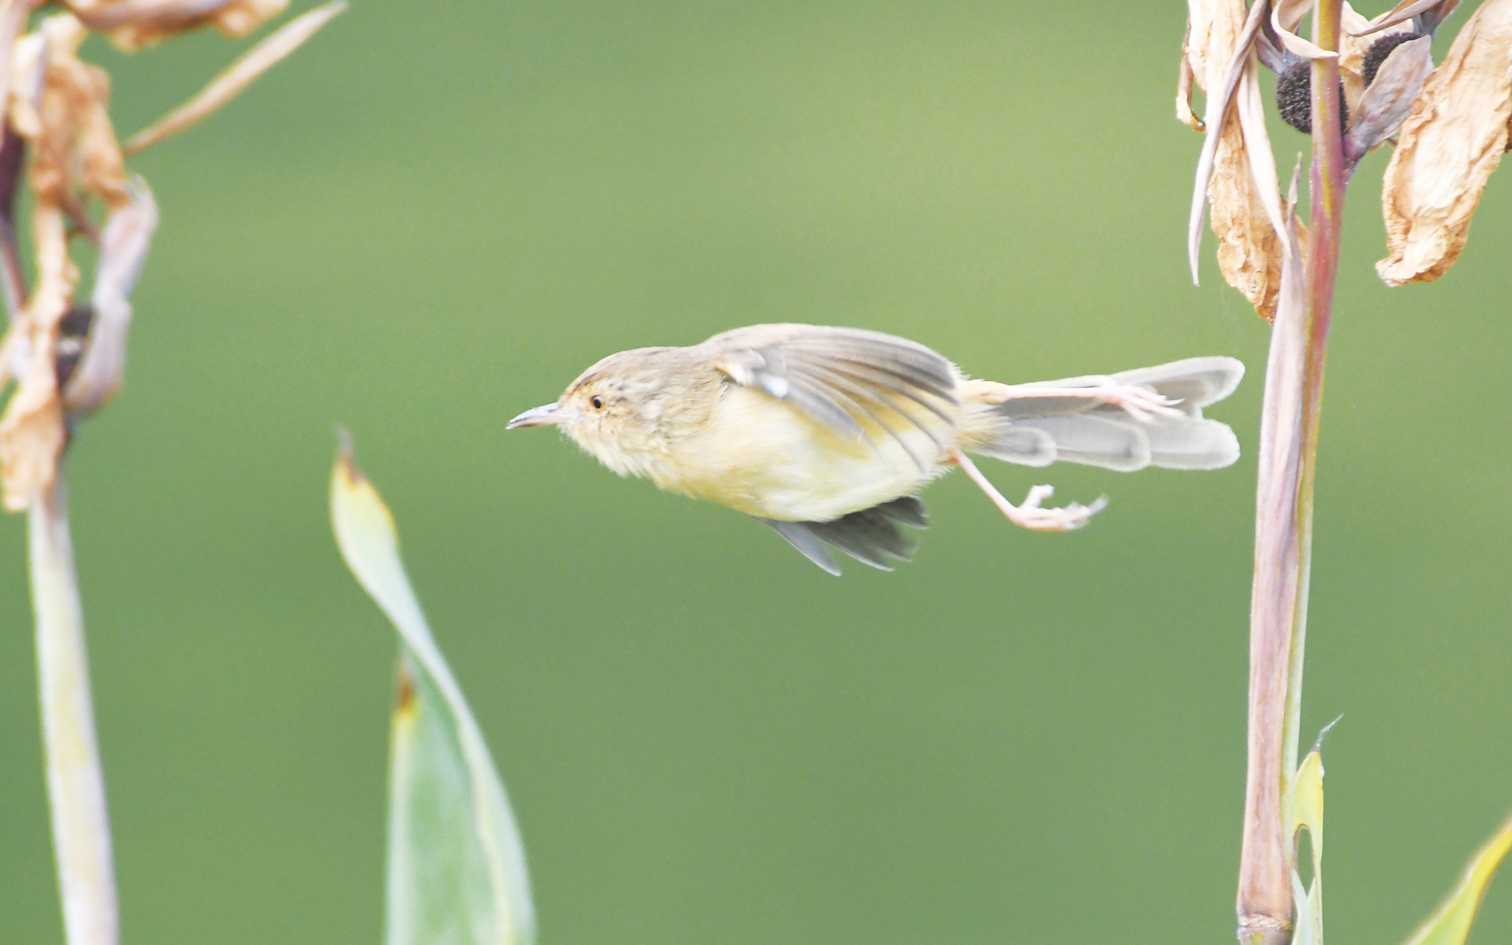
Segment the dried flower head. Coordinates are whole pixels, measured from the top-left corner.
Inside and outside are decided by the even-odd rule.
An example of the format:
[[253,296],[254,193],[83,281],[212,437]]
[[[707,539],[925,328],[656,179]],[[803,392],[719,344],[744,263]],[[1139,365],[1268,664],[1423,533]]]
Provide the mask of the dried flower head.
[[[1277,78],[1275,97],[1278,114],[1291,127],[1305,134],[1312,134],[1311,103],[1311,63],[1303,59],[1286,68]],[[1341,132],[1348,126],[1349,112],[1345,88],[1342,78],[1339,83],[1340,112],[1339,121]]]
[[[1317,0],[1199,0],[1191,0],[1178,87],[1178,118],[1208,135],[1198,167],[1188,239],[1190,262],[1196,280],[1202,208],[1210,204],[1212,227],[1219,240],[1218,261],[1227,281],[1243,292],[1263,317],[1272,318],[1287,242],[1276,235],[1283,231],[1274,165],[1255,97],[1257,62],[1277,71],[1276,102],[1282,119],[1299,130],[1312,133],[1312,77],[1317,68],[1339,75],[1338,117],[1346,178],[1353,174],[1366,153],[1389,141],[1398,144],[1386,173],[1383,200],[1390,254],[1376,268],[1388,284],[1433,280],[1449,269],[1461,250],[1486,180],[1512,142],[1512,0],[1484,0],[1458,35],[1443,65],[1435,70],[1431,50],[1433,36],[1460,0],[1407,0],[1371,21],[1343,3],[1339,52],[1322,49],[1297,34],[1297,26]],[[1194,86],[1208,94],[1203,118],[1198,120],[1189,101]],[[1298,252],[1308,253],[1306,230],[1298,230]]]
[[[73,425],[108,401],[122,381],[131,311],[129,294],[142,267],[157,220],[157,208],[144,181],[130,179],[108,112],[110,85],[107,73],[78,59],[78,48],[91,30],[106,33],[118,45],[134,49],[206,24],[240,36],[284,8],[286,0],[77,0],[65,12],[42,19],[31,34],[20,36],[31,4],[22,0],[0,0],[0,206],[0,285],[11,319],[0,345],[0,390],[14,379],[17,385],[0,418],[0,484],[6,509],[21,510],[53,482]],[[258,47],[167,124],[158,126],[146,143],[169,136],[219,107],[346,5],[338,1],[299,18]],[[75,298],[80,275],[70,256],[70,240],[83,238],[99,245],[98,269],[87,305]],[[31,190],[32,273],[23,273],[16,216],[17,196],[23,186]]]
[[1389,55],[1401,44],[1428,35],[1412,31],[1402,31],[1379,36],[1367,49],[1361,60],[1359,71],[1365,86],[1369,87],[1373,82],[1381,66]]

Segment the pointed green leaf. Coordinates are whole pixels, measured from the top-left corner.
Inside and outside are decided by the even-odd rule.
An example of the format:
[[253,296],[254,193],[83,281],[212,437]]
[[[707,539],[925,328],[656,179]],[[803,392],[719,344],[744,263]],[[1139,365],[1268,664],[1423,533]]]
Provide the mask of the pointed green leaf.
[[1323,945],[1322,889],[1321,862],[1323,850],[1323,769],[1320,752],[1314,750],[1308,754],[1299,768],[1293,783],[1289,816],[1292,827],[1291,834],[1295,848],[1302,829],[1308,830],[1312,863],[1312,882],[1305,888],[1294,863],[1292,874],[1294,899],[1296,913],[1293,945]]
[[390,945],[526,945],[534,940],[535,928],[522,845],[503,787],[478,726],[429,629],[402,567],[393,519],[373,485],[358,470],[346,445],[333,473],[331,508],[338,546],[354,575],[398,629],[400,642],[399,683],[392,728],[385,940]]
[[1484,893],[1501,860],[1512,846],[1512,819],[1509,819],[1480,851],[1472,859],[1461,881],[1438,910],[1408,941],[1408,945],[1463,945],[1467,939],[1476,913]]

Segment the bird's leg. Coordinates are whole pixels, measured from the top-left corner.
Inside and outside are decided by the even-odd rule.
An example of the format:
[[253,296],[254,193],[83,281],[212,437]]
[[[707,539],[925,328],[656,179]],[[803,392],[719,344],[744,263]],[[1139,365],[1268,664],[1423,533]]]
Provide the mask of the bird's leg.
[[1087,524],[1093,515],[1106,506],[1107,498],[1102,496],[1090,506],[1074,503],[1062,508],[1042,508],[1041,503],[1055,492],[1051,485],[1037,485],[1032,487],[1023,503],[1017,506],[1008,501],[960,449],[951,449],[950,456],[1005,515],[1014,524],[1033,530],[1048,531],[1066,531],[1078,529]]
[[1096,383],[1083,387],[1049,386],[1032,384],[1016,385],[1003,385],[991,395],[988,402],[997,403],[1021,399],[1078,397],[1096,401],[1119,408],[1138,421],[1148,423],[1157,417],[1178,418],[1187,414],[1173,404],[1177,403],[1144,385],[1115,383],[1109,377],[1105,383]]

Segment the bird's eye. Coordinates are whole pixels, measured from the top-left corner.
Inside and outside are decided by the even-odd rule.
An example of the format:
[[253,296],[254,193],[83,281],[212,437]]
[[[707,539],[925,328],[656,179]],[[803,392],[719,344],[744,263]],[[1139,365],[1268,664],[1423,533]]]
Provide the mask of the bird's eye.
[[590,402],[592,406],[595,410],[601,410],[604,408],[605,404],[604,398],[600,395],[595,395],[591,397]]

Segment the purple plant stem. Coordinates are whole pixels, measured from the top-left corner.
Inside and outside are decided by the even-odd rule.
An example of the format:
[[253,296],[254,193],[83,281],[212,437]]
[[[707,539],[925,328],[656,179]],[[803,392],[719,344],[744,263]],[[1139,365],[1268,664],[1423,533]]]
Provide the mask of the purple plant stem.
[[[1327,59],[1312,64],[1313,160],[1310,173],[1311,227],[1303,287],[1306,315],[1303,327],[1277,317],[1266,387],[1257,502],[1256,553],[1251,615],[1251,661],[1245,818],[1238,897],[1239,940],[1247,945],[1277,945],[1290,941],[1293,932],[1292,873],[1293,840],[1284,807],[1295,772],[1313,521],[1315,471],[1327,345],[1338,264],[1346,173],[1340,133],[1337,60]],[[1341,0],[1322,0],[1315,12],[1315,42],[1326,50],[1339,48]]]

